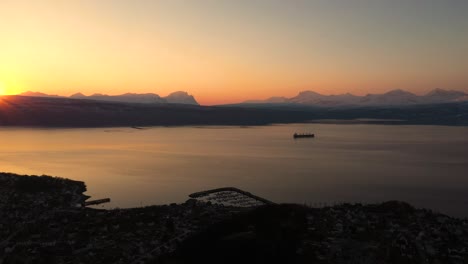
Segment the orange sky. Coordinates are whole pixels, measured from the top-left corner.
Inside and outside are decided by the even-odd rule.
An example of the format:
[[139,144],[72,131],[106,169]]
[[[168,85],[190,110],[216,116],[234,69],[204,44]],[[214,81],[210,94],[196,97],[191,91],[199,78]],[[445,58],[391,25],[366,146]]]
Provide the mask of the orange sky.
[[378,93],[399,88],[420,94],[435,88],[454,89],[468,91],[468,17],[468,1],[379,1],[365,0],[331,1],[320,0],[312,1],[225,1],[221,0],[179,1],[114,0],[52,1],[3,0],[0,4],[0,94],[15,94],[29,90],[69,96],[75,92],[117,94],[129,92],[138,93],[156,93],[162,96],[178,90],[187,91],[203,104],[233,103],[249,99],[260,99],[272,96],[293,96],[303,90],[312,90],[326,94],[333,94],[350,92],[355,94]]

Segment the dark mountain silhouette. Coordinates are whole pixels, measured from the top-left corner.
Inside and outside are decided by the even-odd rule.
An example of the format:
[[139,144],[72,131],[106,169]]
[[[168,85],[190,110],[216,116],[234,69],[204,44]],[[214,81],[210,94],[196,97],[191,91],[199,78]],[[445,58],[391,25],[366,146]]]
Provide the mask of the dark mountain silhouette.
[[434,89],[424,96],[425,100],[429,102],[433,103],[441,101],[461,101],[468,100],[468,94],[464,93],[464,92],[452,90]]
[[272,100],[272,98],[264,100],[249,100],[242,103],[243,104],[276,104],[280,103],[289,104],[295,104],[326,107],[341,106],[396,106],[400,106],[424,104],[437,104],[464,101],[468,101],[468,94],[460,91],[449,91],[441,89],[436,89],[423,96],[419,96],[407,91],[396,89],[383,94],[370,94],[363,96],[357,96],[349,93],[336,95],[323,95],[313,91],[306,91],[300,92],[297,96],[290,98],[278,97],[282,100]]
[[[159,95],[152,93],[141,94],[131,93],[127,93],[120,95],[111,95],[101,94],[97,93],[89,96],[87,96],[81,93],[75,93],[68,98],[77,99],[83,99],[114,102],[133,103],[158,104],[183,104],[198,105],[198,103],[193,96],[185,92],[179,91],[171,94],[165,97],[160,97]],[[38,97],[60,97],[56,95],[50,95],[38,92],[32,92],[28,91],[19,95],[25,96]]]
[[139,103],[166,103],[166,101],[162,99],[159,95],[150,93],[144,94],[127,93],[125,94],[112,96],[103,94],[94,94],[89,96],[85,96],[81,94],[76,94],[70,97],[72,98],[79,99],[86,99],[104,101],[118,102]]
[[407,105],[412,104],[423,103],[420,97],[414,94],[400,89],[396,89],[383,94],[369,94],[358,100],[358,104],[377,105]]
[[83,99],[87,98],[86,97],[84,94],[80,93],[76,93],[72,95],[71,94],[70,98]]
[[284,103],[288,102],[288,98],[284,97],[271,97],[265,100],[250,100],[243,102],[246,103]]
[[56,97],[1,96],[0,101],[0,126],[29,126],[52,127],[88,127],[151,126],[206,125],[264,125],[278,123],[324,122],[323,120],[344,120],[349,123],[356,119],[375,119],[384,120],[393,119],[392,124],[420,124],[443,125],[468,125],[468,102],[456,102],[452,103],[399,106],[330,107],[320,107],[298,104],[247,104],[239,106],[206,106],[164,103],[151,104],[114,102],[84,99],[76,99]]
[[322,106],[333,106],[345,104],[348,105],[354,104],[358,101],[358,97],[350,94],[332,95],[324,95],[311,91],[303,91],[294,97],[289,99],[289,102],[301,104],[317,105]]
[[163,98],[167,103],[187,104],[194,105],[198,105],[198,103],[193,96],[188,94],[187,92],[179,91],[178,92],[174,92]]
[[21,94],[23,96],[40,97],[61,97],[57,95],[51,95],[39,92],[28,91]]

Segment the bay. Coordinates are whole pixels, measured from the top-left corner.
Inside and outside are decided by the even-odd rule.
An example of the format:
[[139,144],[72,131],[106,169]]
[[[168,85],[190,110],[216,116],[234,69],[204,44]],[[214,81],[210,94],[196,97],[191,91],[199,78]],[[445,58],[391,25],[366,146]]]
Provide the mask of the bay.
[[[188,194],[207,189],[230,186],[239,188],[279,203],[303,203],[315,206],[320,206],[343,202],[355,202],[370,203],[392,200],[406,201],[417,207],[425,207],[451,215],[467,217],[468,193],[468,127],[349,124],[345,125],[327,124],[291,124],[253,127],[154,127],[142,129],[124,128],[52,129],[22,128],[0,128],[0,171],[27,174],[59,176],[86,182],[89,195],[96,199],[108,197],[113,200],[103,208],[130,207],[183,202],[188,199]],[[315,132],[316,138],[294,140],[292,136],[296,132]]]

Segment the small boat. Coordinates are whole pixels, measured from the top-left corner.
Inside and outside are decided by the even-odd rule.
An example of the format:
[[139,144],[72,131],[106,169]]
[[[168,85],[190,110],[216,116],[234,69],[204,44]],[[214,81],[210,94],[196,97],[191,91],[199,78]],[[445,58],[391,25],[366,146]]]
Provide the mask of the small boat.
[[294,139],[301,138],[313,138],[316,136],[312,133],[301,133],[303,134],[294,133],[293,137]]

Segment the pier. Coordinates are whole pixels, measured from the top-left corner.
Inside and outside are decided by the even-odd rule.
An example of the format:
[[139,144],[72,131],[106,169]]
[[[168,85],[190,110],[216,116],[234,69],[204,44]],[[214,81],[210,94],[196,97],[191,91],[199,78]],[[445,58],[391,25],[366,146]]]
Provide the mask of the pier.
[[210,202],[219,203],[230,206],[245,207],[251,207],[263,205],[268,204],[276,204],[273,202],[268,200],[252,194],[248,192],[232,187],[225,187],[193,193],[188,196],[195,199],[201,199],[207,202],[210,201]]
[[89,201],[83,203],[84,208],[85,206],[96,205],[104,203],[107,203],[111,201],[111,199],[109,198],[103,198],[105,199],[101,199]]

